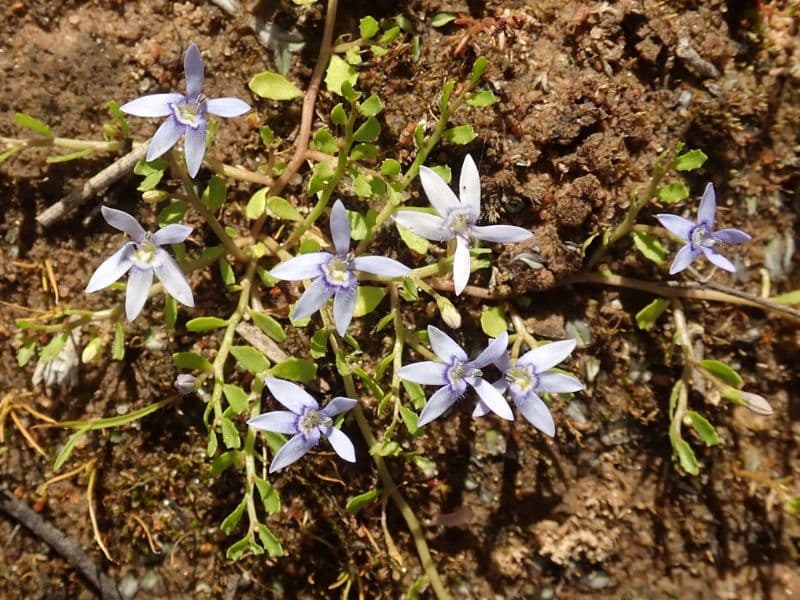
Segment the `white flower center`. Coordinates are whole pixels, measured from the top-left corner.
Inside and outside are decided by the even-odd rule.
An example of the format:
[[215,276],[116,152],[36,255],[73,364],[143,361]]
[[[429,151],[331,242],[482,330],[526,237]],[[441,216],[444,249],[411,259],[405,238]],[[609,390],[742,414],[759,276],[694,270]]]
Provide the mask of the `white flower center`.
[[206,111],[205,105],[206,99],[204,95],[200,94],[193,102],[176,103],[171,105],[175,118],[182,124],[195,129],[200,125]]
[[332,423],[332,419],[322,414],[318,411],[314,409],[310,409],[298,419],[298,428],[303,434],[307,436],[315,429],[321,426],[326,427],[330,426]]
[[708,247],[712,247],[715,245],[716,241],[711,234],[709,227],[703,223],[699,223],[692,228],[689,237],[691,247],[696,249],[703,246]]
[[135,249],[131,257],[131,259],[135,266],[142,270],[148,270],[152,269],[159,264],[158,248],[149,238],[149,233],[142,242],[138,243],[134,242]]
[[470,210],[466,208],[457,208],[450,211],[446,219],[447,227],[458,234],[467,235],[469,234],[470,227],[473,225],[475,220]]
[[353,275],[350,269],[350,263],[354,255],[350,254],[345,257],[335,256],[326,264],[322,266],[322,270],[327,283],[332,286],[346,288],[350,286],[352,281]]
[[514,366],[505,373],[504,378],[509,384],[518,388],[521,393],[527,393],[528,391],[535,390],[538,384],[538,378],[531,367],[518,366]]
[[455,386],[467,377],[482,377],[482,370],[474,368],[458,360],[455,360],[447,371],[447,377],[450,384],[451,385]]

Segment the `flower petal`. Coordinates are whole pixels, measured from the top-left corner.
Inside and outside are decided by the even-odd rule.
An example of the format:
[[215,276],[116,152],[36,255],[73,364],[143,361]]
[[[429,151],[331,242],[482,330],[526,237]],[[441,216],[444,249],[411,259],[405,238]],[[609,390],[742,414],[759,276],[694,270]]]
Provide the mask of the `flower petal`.
[[469,363],[474,367],[480,369],[490,364],[495,364],[500,361],[501,357],[506,355],[506,351],[508,344],[508,334],[504,331],[496,338],[491,341],[486,348],[480,353],[481,354]]
[[227,118],[236,117],[244,114],[251,109],[250,105],[240,99],[231,97],[221,97],[223,98],[208,99],[206,103],[206,108],[207,112],[218,116]]
[[335,290],[324,282],[324,278],[320,277],[313,282],[306,290],[295,305],[293,312],[291,316],[292,320],[298,320],[309,316],[319,310],[333,294]]
[[125,307],[128,321],[133,321],[141,311],[148,298],[150,289],[152,284],[153,273],[152,269],[143,269],[133,266],[130,271],[127,283]]
[[185,155],[189,175],[193,178],[197,175],[202,164],[206,148],[206,127],[204,122],[201,122],[197,128],[186,127],[185,132]]
[[748,241],[752,239],[750,235],[743,231],[732,228],[726,228],[713,232],[712,237],[717,240],[724,243],[740,244]]
[[340,336],[344,336],[352,320],[356,301],[356,288],[354,285],[352,289],[346,288],[339,288],[335,293],[333,307],[333,313],[336,329]]
[[98,267],[92,275],[84,292],[91,293],[106,287],[112,284],[125,274],[133,265],[130,256],[134,250],[134,246],[132,242],[128,242],[123,247],[108,258]]
[[446,241],[454,238],[456,233],[445,227],[445,221],[440,217],[430,214],[418,211],[406,210],[400,210],[394,216],[395,222],[416,234],[429,240],[438,241]]
[[430,203],[442,217],[446,216],[451,210],[460,207],[461,203],[447,183],[433,170],[425,166],[421,166],[419,173],[420,181]]
[[453,260],[453,277],[454,291],[456,295],[460,295],[468,282],[470,274],[470,267],[469,244],[467,239],[460,235],[456,236],[456,247]]
[[447,366],[443,363],[432,361],[423,361],[403,366],[397,370],[397,376],[402,379],[424,385],[436,385],[441,386],[449,383],[446,376]]
[[106,206],[101,206],[101,212],[103,217],[106,222],[114,228],[129,234],[134,241],[139,242],[143,241],[146,235],[145,231],[133,216],[123,211],[111,208]]
[[298,415],[290,411],[277,410],[265,413],[252,418],[246,422],[249,426],[255,429],[284,434],[296,434],[299,432],[298,427]]
[[334,256],[327,252],[310,252],[312,253],[303,254],[287,260],[279,264],[270,271],[270,275],[278,279],[294,281],[318,277],[322,274],[320,267],[328,263]]
[[301,387],[291,382],[285,380],[272,377],[265,377],[265,383],[270,392],[275,398],[279,402],[284,406],[297,415],[301,415],[305,409],[319,410],[318,402],[307,392]]
[[362,271],[386,277],[399,277],[407,275],[411,269],[398,261],[386,257],[376,256],[360,256],[353,259],[351,266],[352,270]]
[[729,272],[734,273],[736,269],[732,262],[712,248],[704,246],[700,248],[708,260],[718,267]]
[[695,225],[692,221],[680,216],[666,213],[663,213],[655,215],[660,224],[670,232],[685,241],[689,241],[690,234]]
[[549,409],[539,396],[532,392],[523,397],[515,398],[515,403],[523,417],[531,423],[535,427],[547,435],[553,437],[555,433],[555,424]]
[[168,294],[185,306],[194,307],[193,292],[184,272],[168,252],[159,247],[157,250],[159,260],[154,269],[156,275],[163,285]]
[[192,42],[186,52],[184,59],[184,66],[186,82],[187,100],[192,103],[201,93],[204,81],[204,66],[202,60],[200,51],[197,45]]
[[151,238],[153,243],[158,246],[183,242],[191,233],[193,229],[192,227],[176,223],[174,224],[170,224],[156,231]]
[[697,257],[700,253],[700,249],[692,249],[690,244],[687,243],[679,249],[671,266],[669,272],[671,276],[686,269]]
[[471,156],[467,154],[464,159],[460,175],[459,188],[460,192],[459,196],[462,205],[469,207],[476,220],[480,216],[481,198],[481,186],[479,173],[475,163]]
[[570,375],[552,370],[538,374],[538,382],[537,391],[541,392],[556,393],[566,393],[579,391],[583,389],[582,383],[576,378]]
[[525,366],[532,366],[535,373],[542,373],[562,362],[575,349],[577,342],[575,339],[568,339],[541,345],[527,352],[518,359],[517,364]]
[[466,388],[466,384],[461,381],[461,385],[455,388],[449,385],[442,387],[433,394],[424,407],[419,416],[417,424],[420,428],[442,415],[448,409],[462,396]]
[[171,104],[180,103],[184,101],[184,94],[176,93],[158,93],[144,96],[123,104],[119,109],[124,113],[140,117],[162,117],[172,115],[172,111]]
[[472,385],[475,390],[478,394],[483,402],[488,406],[490,410],[502,418],[508,420],[514,419],[511,409],[508,403],[499,391],[487,381],[479,377]]
[[453,339],[435,326],[429,325],[427,329],[430,343],[434,353],[446,363],[451,363],[454,358],[464,363],[468,358],[465,352]]
[[491,412],[491,409],[479,398],[477,403],[473,411],[471,416],[474,418],[482,417]]
[[148,162],[152,161],[161,156],[175,145],[185,131],[186,127],[178,122],[175,118],[171,116],[162,123],[155,133],[150,142],[147,153],[146,158]]
[[498,243],[515,243],[524,241],[533,238],[533,233],[525,228],[508,225],[491,225],[487,226],[474,226],[471,228],[472,236],[481,240]]
[[317,444],[319,440],[319,436],[306,436],[300,433],[291,438],[287,443],[282,446],[274,456],[269,468],[269,473],[275,472],[297,461]]
[[357,400],[347,397],[343,397],[339,396],[332,399],[320,412],[326,416],[331,418],[339,414],[350,410],[357,404]]
[[351,234],[350,226],[345,207],[339,199],[334,204],[329,218],[331,234],[337,255],[344,256],[349,252],[351,240],[350,234]]
[[713,229],[715,219],[716,205],[715,193],[713,183],[709,182],[705,189],[699,206],[697,222],[706,224],[709,229]]
[[349,437],[340,430],[334,427],[331,427],[321,431],[328,439],[334,450],[340,458],[349,462],[354,463],[356,462],[355,450],[352,442]]

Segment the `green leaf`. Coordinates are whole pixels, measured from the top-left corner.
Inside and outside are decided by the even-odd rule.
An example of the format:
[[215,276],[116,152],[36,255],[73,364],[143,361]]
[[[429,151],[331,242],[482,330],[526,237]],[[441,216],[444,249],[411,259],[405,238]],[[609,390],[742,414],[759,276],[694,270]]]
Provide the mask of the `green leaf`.
[[658,264],[663,264],[665,258],[667,254],[667,249],[663,242],[658,238],[648,233],[635,231],[631,233],[635,246],[646,258]]
[[61,163],[70,161],[82,158],[92,153],[92,149],[86,148],[88,149],[79,150],[71,153],[56,155],[47,156],[45,160],[49,164]]
[[250,315],[256,326],[278,343],[284,342],[287,336],[279,322],[272,317],[264,313],[250,309]]
[[170,224],[182,222],[188,207],[187,202],[176,200],[166,205],[159,213],[157,219],[159,226],[163,227]]
[[706,161],[708,157],[702,150],[696,149],[687,152],[677,157],[674,163],[674,168],[679,171],[690,171],[700,168]]
[[347,502],[345,508],[350,514],[356,514],[368,504],[380,496],[380,491],[376,489],[374,490],[370,490],[353,497],[350,497]]
[[265,356],[253,346],[244,346],[231,346],[230,351],[239,364],[240,364],[251,373],[256,374],[266,370],[269,366],[269,362]]
[[400,26],[393,26],[384,32],[384,33],[379,40],[378,43],[381,46],[385,46],[395,40],[399,35],[401,31]]
[[259,540],[270,557],[277,557],[282,556],[283,550],[280,543],[268,527],[262,523],[258,523],[256,524]]
[[669,305],[669,301],[664,299],[655,299],[637,313],[635,318],[638,327],[643,330],[647,330],[651,329],[660,316]]
[[250,198],[247,204],[245,213],[247,218],[253,220],[260,218],[265,213],[266,207],[266,195],[268,191],[268,188],[262,188],[255,192]]
[[460,125],[446,130],[443,135],[444,139],[452,143],[460,145],[464,145],[469,143],[475,139],[476,135],[472,126],[470,125]]
[[481,327],[484,333],[489,337],[496,338],[508,329],[508,324],[504,312],[500,306],[486,307],[482,312],[480,317]]
[[375,36],[379,30],[379,22],[373,17],[368,15],[359,20],[359,32],[361,37],[365,39],[369,39]]
[[344,94],[342,88],[343,84],[347,82],[352,86],[356,84],[358,77],[358,73],[354,67],[350,65],[343,59],[334,53],[331,57],[330,62],[326,71],[325,82],[327,89],[331,92],[347,97],[350,94]]
[[237,451],[225,451],[213,459],[210,469],[210,475],[213,477],[217,477],[236,463],[241,455],[241,453]]
[[249,533],[248,535],[231,545],[226,552],[226,558],[229,560],[235,561],[241,558],[250,546],[251,540]]
[[[350,158],[353,160],[362,160],[375,158],[380,155],[380,150],[377,145],[366,143],[359,143],[354,146],[350,153]],[[376,180],[380,178],[372,178]]]
[[[206,451],[206,456],[210,457],[214,456],[217,450],[218,446],[218,442],[216,433],[212,430],[209,430],[209,434],[207,446]],[[209,409],[211,406],[209,403]]]
[[418,384],[410,381],[402,380],[402,384],[408,395],[413,405],[417,410],[421,410],[424,406],[426,402],[425,394],[423,388]]
[[269,482],[259,477],[255,478],[255,486],[257,489],[263,505],[267,514],[274,514],[280,511],[280,499],[278,494]]
[[430,25],[435,28],[441,27],[455,20],[456,19],[456,15],[446,12],[439,12],[433,16],[430,22]]
[[346,123],[348,118],[348,114],[341,103],[337,103],[331,111],[331,118],[332,122],[343,127]]
[[392,440],[383,439],[371,448],[370,449],[370,455],[375,456],[380,456],[384,457],[389,456],[396,456],[401,453],[402,449],[398,443]]
[[455,81],[446,81],[443,86],[441,95],[439,99],[439,106],[440,112],[444,113],[447,109],[448,103],[454,89],[455,85]]
[[377,140],[381,130],[380,125],[375,117],[370,117],[356,129],[353,135],[354,142],[372,142]]
[[274,377],[291,380],[291,381],[306,382],[313,380],[316,376],[317,368],[317,364],[309,360],[292,357],[272,367],[270,374]]
[[53,469],[56,473],[70,457],[77,444],[90,428],[90,424],[86,424],[69,437],[60,451],[54,460]]
[[411,435],[414,436],[419,432],[418,421],[418,415],[413,411],[406,407],[401,406],[399,410],[402,419],[406,427]]
[[327,354],[327,336],[325,330],[319,329],[313,334],[310,345],[310,353],[313,359],[321,358]]
[[474,107],[486,107],[495,104],[498,100],[491,89],[484,89],[468,97],[467,104]]
[[699,466],[694,452],[689,444],[685,440],[678,438],[673,441],[673,449],[679,460],[681,467],[689,474],[695,476],[699,474]]
[[411,249],[418,254],[426,254],[430,246],[430,242],[420,235],[418,235],[409,229],[407,229],[398,223],[394,223],[397,228],[397,233],[400,234],[400,238]]
[[327,128],[320,128],[314,134],[312,140],[313,146],[319,150],[325,153],[334,155],[338,153],[338,144],[336,139]]
[[400,296],[405,300],[411,302],[417,301],[419,298],[419,294],[418,287],[413,278],[409,277],[405,277],[403,280],[403,286],[400,292]]
[[282,197],[272,196],[266,200],[267,211],[274,216],[281,219],[293,221],[302,221],[303,218],[294,206]]
[[224,327],[228,324],[228,320],[215,317],[198,317],[193,319],[192,319],[186,323],[186,330],[193,332],[201,332],[213,329]]
[[202,196],[202,200],[204,204],[211,212],[215,212],[224,204],[227,193],[225,181],[213,174],[207,187],[204,191]]
[[236,285],[235,274],[231,265],[225,258],[220,258],[219,263],[220,276],[225,286],[229,289]]
[[243,499],[232,512],[224,519],[220,525],[220,529],[227,535],[229,535],[235,530],[244,514],[246,507],[246,499]]
[[51,129],[43,122],[33,117],[23,113],[17,112],[15,115],[15,120],[18,125],[50,138],[55,137]]
[[685,417],[689,424],[696,432],[708,447],[720,444],[721,441],[713,425],[702,415],[694,411],[689,410],[686,413]]
[[241,444],[241,439],[238,431],[234,423],[226,417],[222,417],[221,424],[222,435],[225,446],[229,449],[238,449]]
[[791,305],[800,304],[800,288],[771,298],[772,302],[783,305]]
[[[22,344],[17,353],[17,362],[19,367],[24,367],[34,355],[36,347],[36,343],[34,339],[28,339]],[[95,338],[85,347],[83,354],[86,354],[87,350],[96,340],[100,340],[100,338]],[[89,361],[83,360],[81,361],[86,363]]]
[[364,384],[369,390],[369,392],[377,399],[384,397],[384,392],[371,376],[365,371],[359,367],[353,365],[352,371]]
[[211,363],[202,355],[192,352],[177,352],[172,355],[173,364],[179,369],[196,370],[210,373],[213,369]]
[[470,84],[474,86],[477,84],[480,79],[483,75],[488,65],[488,62],[486,58],[482,56],[478,57],[473,65],[473,68],[470,77]]
[[22,151],[26,147],[22,146],[14,146],[0,153],[0,164],[1,164],[11,157]]
[[375,225],[377,216],[373,209],[369,211],[366,216],[358,212],[348,210],[346,211],[351,230],[351,238],[354,240],[361,240],[366,238],[370,231]]
[[[248,395],[242,387],[232,384],[223,384],[223,393],[231,408],[235,414],[242,414],[247,409],[248,401]],[[224,434],[224,427],[223,429],[223,436]]]
[[267,147],[275,140],[275,135],[272,129],[269,126],[265,125],[260,127],[259,128],[259,134],[263,144]]
[[452,171],[448,165],[435,165],[430,167],[445,183],[450,184],[452,180]]
[[727,365],[717,360],[711,359],[700,360],[698,364],[704,369],[727,384],[737,389],[742,387],[743,381],[740,375],[733,369]]
[[62,351],[69,337],[69,333],[64,332],[54,336],[42,350],[40,354],[40,360],[44,363],[49,363]]
[[399,175],[402,170],[402,166],[400,162],[394,159],[388,158],[381,163],[380,170],[381,174],[390,177],[395,177]]
[[368,314],[375,310],[385,296],[386,292],[385,288],[379,287],[361,285],[357,287],[355,309],[352,317],[357,318]]
[[689,191],[686,185],[681,182],[676,182],[665,185],[659,188],[657,193],[658,197],[662,202],[669,203],[674,203],[682,201],[689,197]]
[[264,71],[253,76],[249,81],[248,86],[257,96],[271,100],[282,101],[288,101],[303,95],[302,91],[290,81],[278,73],[268,71]]
[[367,117],[375,117],[385,108],[381,100],[378,96],[373,94],[363,102],[360,104],[358,108],[361,115]]

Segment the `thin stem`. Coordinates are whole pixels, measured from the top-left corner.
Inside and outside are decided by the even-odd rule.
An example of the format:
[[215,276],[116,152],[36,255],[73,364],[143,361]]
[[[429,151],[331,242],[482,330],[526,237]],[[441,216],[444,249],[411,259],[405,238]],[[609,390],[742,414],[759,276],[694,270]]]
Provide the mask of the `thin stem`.
[[207,155],[204,160],[207,167],[215,174],[230,178],[266,186],[271,186],[275,179],[265,174],[239,167],[226,164],[215,158]]
[[0,144],[25,148],[38,147],[58,147],[78,151],[82,150],[103,151],[119,151],[124,149],[125,145],[123,141],[113,141],[83,140],[71,138],[55,137],[46,137],[46,136],[27,138],[13,138],[0,136]]
[[679,300],[673,299],[672,303],[673,315],[673,320],[675,327],[674,339],[681,348],[684,356],[684,363],[682,371],[680,387],[674,413],[671,415],[670,436],[674,441],[681,439],[681,427],[683,419],[688,409],[688,391],[691,385],[692,372],[695,361],[695,357],[682,306]]
[[[246,479],[245,488],[245,496],[249,522],[249,529],[251,536],[255,531],[255,526],[259,523],[254,496],[256,491],[255,484],[257,477],[255,461],[255,450],[256,432],[252,427],[248,427],[244,448]],[[257,375],[252,386],[251,396],[252,402],[250,412],[250,418],[258,416],[261,411],[261,397],[264,383],[262,375]]]

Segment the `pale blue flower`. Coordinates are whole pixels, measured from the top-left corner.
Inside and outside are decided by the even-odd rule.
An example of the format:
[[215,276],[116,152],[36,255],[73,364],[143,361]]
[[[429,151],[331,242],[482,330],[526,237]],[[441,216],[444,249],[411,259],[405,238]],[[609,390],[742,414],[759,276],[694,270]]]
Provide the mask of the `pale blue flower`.
[[356,271],[362,271],[387,277],[400,277],[408,274],[410,269],[398,261],[386,257],[374,256],[354,256],[350,251],[350,226],[346,211],[341,201],[337,200],[331,211],[330,222],[331,233],[336,254],[325,252],[313,252],[297,256],[286,261],[273,268],[270,274],[276,278],[284,280],[294,280],[315,279],[295,305],[291,318],[297,320],[309,316],[320,309],[330,297],[334,296],[333,314],[337,331],[341,335],[345,334],[352,319],[355,307],[357,284]]
[[334,426],[333,417],[354,407],[358,401],[345,397],[335,397],[325,408],[320,409],[318,402],[300,386],[284,380],[269,377],[264,379],[267,387],[273,395],[288,411],[281,410],[268,412],[252,418],[247,423],[252,428],[293,436],[275,454],[269,468],[270,474],[296,461],[317,445],[321,436],[325,436],[337,454],[343,459],[349,462],[356,462],[354,446],[346,434]]
[[[579,380],[572,376],[551,369],[564,360],[576,346],[576,340],[571,339],[545,344],[529,351],[520,357],[513,364],[505,353],[495,364],[503,373],[503,378],[492,385],[500,392],[509,391],[512,399],[523,416],[533,425],[551,438],[555,433],[555,426],[551,413],[539,394],[544,393],[563,393],[579,391],[584,388]],[[490,408],[480,401],[472,416],[481,416],[488,413]]]
[[186,160],[189,174],[194,178],[199,170],[205,153],[207,118],[208,113],[221,117],[237,117],[250,110],[250,106],[240,99],[227,97],[212,99],[207,99],[202,93],[204,78],[204,68],[199,48],[193,42],[187,50],[184,59],[184,66],[186,81],[186,94],[176,93],[162,93],[143,96],[119,107],[123,112],[141,117],[168,117],[157,130],[152,139],[145,160],[151,161],[166,153],[184,135]]
[[677,253],[670,269],[670,274],[674,274],[684,270],[702,253],[716,266],[730,272],[736,272],[735,266],[730,261],[715,250],[715,246],[721,243],[741,244],[751,239],[750,235],[740,230],[731,228],[714,231],[716,204],[715,193],[712,183],[707,183],[699,208],[696,222],[677,215],[669,214],[657,214],[656,217],[664,227],[676,236],[687,242]]
[[470,361],[465,351],[450,337],[434,326],[427,327],[431,348],[441,361],[424,361],[404,366],[397,371],[397,377],[420,384],[442,386],[429,399],[419,416],[418,425],[422,426],[437,418],[461,398],[470,386],[476,391],[482,404],[504,419],[513,420],[513,415],[510,407],[499,391],[483,379],[482,369],[500,359],[506,352],[509,337],[505,332],[490,342],[486,349],[476,358]]
[[125,308],[128,320],[132,321],[141,311],[148,297],[154,273],[161,282],[168,293],[180,303],[189,307],[194,307],[192,290],[182,270],[166,250],[161,246],[183,242],[192,231],[191,227],[179,224],[170,224],[151,234],[145,231],[134,217],[122,211],[103,206],[101,210],[103,217],[109,225],[130,235],[132,239],[99,266],[90,279],[85,291],[91,293],[111,285],[130,270],[127,284]]
[[480,178],[477,168],[471,156],[467,155],[464,160],[460,176],[460,198],[456,196],[447,184],[431,169],[424,166],[420,167],[420,182],[431,204],[439,214],[439,216],[417,211],[399,210],[394,217],[396,222],[416,234],[429,240],[438,241],[456,240],[456,247],[453,262],[453,282],[456,295],[460,295],[467,283],[470,273],[469,243],[472,238],[491,242],[504,243],[520,242],[531,238],[533,234],[526,229],[516,226],[504,225],[476,226],[480,213],[481,199]]

